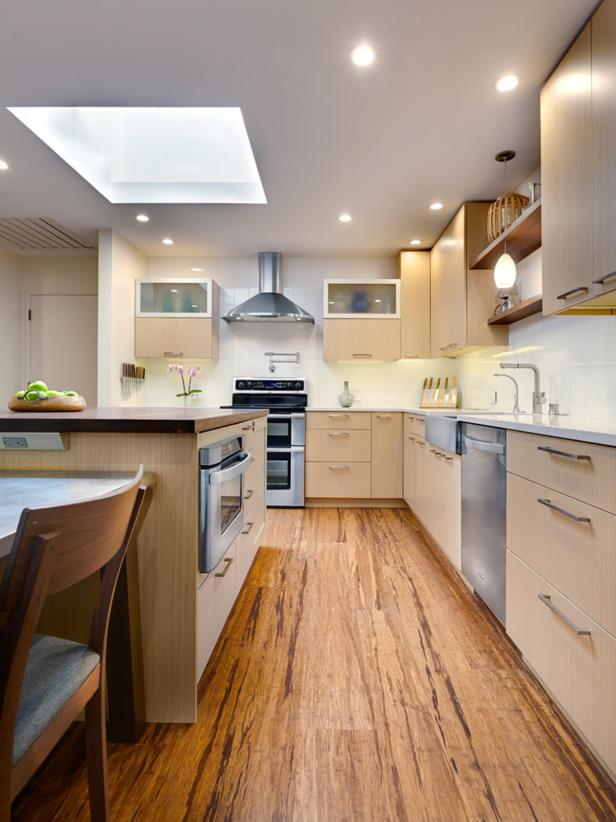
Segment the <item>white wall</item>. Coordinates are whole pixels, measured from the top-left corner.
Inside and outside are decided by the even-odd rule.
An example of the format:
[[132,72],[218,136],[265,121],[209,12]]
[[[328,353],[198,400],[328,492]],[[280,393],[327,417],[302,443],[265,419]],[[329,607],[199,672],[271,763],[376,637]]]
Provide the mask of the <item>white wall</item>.
[[[220,357],[218,361],[196,362],[202,368],[196,386],[204,390],[203,404],[214,406],[231,402],[232,376],[262,376],[268,374],[265,351],[301,352],[300,365],[277,365],[275,375],[281,377],[304,376],[309,380],[310,403],[314,405],[335,405],[344,380],[349,380],[351,391],[362,393],[356,406],[416,404],[423,376],[432,373],[453,374],[453,361],[403,361],[392,363],[324,363],[322,357],[323,278],[388,278],[396,276],[396,261],[392,258],[331,258],[283,257],[283,289],[285,294],[315,316],[316,324],[235,323],[230,325],[220,320]],[[212,276],[220,286],[220,315],[257,292],[258,269],[256,256],[251,258],[172,259],[153,258],[148,260],[148,277],[198,277],[191,267],[204,267],[203,276]],[[147,403],[155,406],[175,403],[177,376],[167,374],[165,360],[147,360]]]
[[98,406],[141,405],[145,403],[145,393],[143,389],[127,397],[123,392],[121,380],[121,367],[123,362],[135,362],[134,349],[135,280],[145,278],[147,271],[146,257],[119,234],[110,230],[100,230],[99,236],[98,273],[99,305],[98,397]]
[[7,252],[0,251],[0,390],[0,404],[4,408],[10,396],[21,387],[24,356],[23,348],[24,330],[24,311],[21,280],[21,270],[22,258]]

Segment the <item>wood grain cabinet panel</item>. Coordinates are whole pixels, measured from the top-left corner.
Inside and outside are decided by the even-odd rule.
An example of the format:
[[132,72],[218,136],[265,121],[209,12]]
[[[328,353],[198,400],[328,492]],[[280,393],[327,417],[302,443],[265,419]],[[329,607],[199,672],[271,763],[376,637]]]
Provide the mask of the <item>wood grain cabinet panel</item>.
[[197,591],[197,654],[196,681],[199,681],[235,601],[238,590],[238,577],[237,552],[240,544],[237,538],[214,570],[205,577]]
[[166,357],[210,359],[218,357],[217,337],[212,319],[200,318],[147,317],[136,317],[135,322],[135,356],[144,358],[155,357],[159,358]]
[[367,499],[371,498],[371,462],[354,462],[333,461],[329,462],[306,462],[306,494],[307,498]]
[[398,258],[398,269],[401,282],[401,358],[429,358],[431,354],[430,341],[430,251],[401,251]]
[[405,431],[404,438],[403,488],[403,497],[409,507],[414,511],[417,485],[417,449],[416,438],[414,434],[410,434]]
[[616,448],[553,437],[510,431],[508,435],[507,464],[508,471],[597,507],[616,514]]
[[387,361],[400,359],[400,319],[325,319],[323,323],[323,360],[328,361],[357,361],[364,360]]
[[363,430],[346,430],[334,429],[330,430],[308,429],[306,433],[306,462],[336,461],[349,462],[371,462],[371,432]]
[[401,413],[372,413],[372,497],[384,499],[398,499],[403,497],[403,418]]
[[313,429],[336,430],[357,429],[371,430],[371,412],[352,412],[336,411],[334,412],[308,412],[306,416],[306,429]]
[[563,311],[590,297],[593,262],[593,224],[595,217],[593,198],[591,79],[591,31],[588,23],[543,88],[541,96],[542,228],[543,313],[547,315]]

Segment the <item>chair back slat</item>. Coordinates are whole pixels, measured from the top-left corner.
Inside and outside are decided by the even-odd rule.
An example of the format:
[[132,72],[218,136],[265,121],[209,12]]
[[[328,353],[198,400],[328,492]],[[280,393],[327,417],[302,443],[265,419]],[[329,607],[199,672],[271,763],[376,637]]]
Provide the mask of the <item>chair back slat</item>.
[[104,497],[66,505],[26,509],[22,513],[5,572],[0,585],[0,611],[12,611],[18,608],[31,558],[33,540],[41,534],[54,534],[54,564],[47,595],[55,594],[83,580],[107,564],[122,545],[135,503],[139,483],[144,473],[142,466],[130,484]]

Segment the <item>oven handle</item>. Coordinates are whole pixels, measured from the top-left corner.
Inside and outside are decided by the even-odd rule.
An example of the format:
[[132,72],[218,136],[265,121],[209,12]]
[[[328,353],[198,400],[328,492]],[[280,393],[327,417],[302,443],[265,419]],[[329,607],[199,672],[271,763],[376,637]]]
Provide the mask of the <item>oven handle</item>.
[[296,419],[300,419],[305,417],[305,413],[294,412],[290,413],[278,412],[271,412],[271,410],[268,414],[268,418],[273,418]]
[[243,452],[242,458],[229,467],[217,470],[213,472],[209,475],[209,480],[210,484],[215,485],[221,484],[238,476],[244,473],[253,460],[252,454],[248,452]]
[[267,453],[305,453],[305,446],[291,446],[289,447],[267,447]]

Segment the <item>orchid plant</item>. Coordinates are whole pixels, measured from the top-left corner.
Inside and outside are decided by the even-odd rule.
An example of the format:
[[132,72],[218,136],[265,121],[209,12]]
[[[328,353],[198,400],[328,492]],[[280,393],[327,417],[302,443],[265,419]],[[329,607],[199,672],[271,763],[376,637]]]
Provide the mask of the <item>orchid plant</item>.
[[200,393],[202,393],[202,390],[197,388],[192,388],[192,384],[193,380],[197,375],[200,369],[196,366],[193,366],[188,369],[188,385],[186,385],[184,365],[172,363],[167,366],[167,373],[177,372],[181,378],[182,391],[176,394],[177,397],[186,397]]

